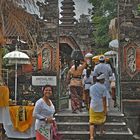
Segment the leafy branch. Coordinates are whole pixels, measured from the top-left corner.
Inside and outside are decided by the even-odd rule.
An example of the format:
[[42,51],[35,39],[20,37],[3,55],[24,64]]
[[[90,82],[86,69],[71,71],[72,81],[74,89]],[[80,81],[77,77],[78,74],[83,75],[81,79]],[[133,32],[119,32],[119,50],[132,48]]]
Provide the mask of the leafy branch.
[[96,46],[101,47],[107,47],[109,42],[111,39],[108,33],[109,32],[109,28],[110,20],[114,18],[115,16],[116,18],[117,12],[117,4],[116,0],[89,0],[90,4],[91,2],[92,4],[94,8],[93,7],[93,12],[94,14],[92,16],[93,23],[95,30],[93,33],[93,37],[95,41],[96,45]]

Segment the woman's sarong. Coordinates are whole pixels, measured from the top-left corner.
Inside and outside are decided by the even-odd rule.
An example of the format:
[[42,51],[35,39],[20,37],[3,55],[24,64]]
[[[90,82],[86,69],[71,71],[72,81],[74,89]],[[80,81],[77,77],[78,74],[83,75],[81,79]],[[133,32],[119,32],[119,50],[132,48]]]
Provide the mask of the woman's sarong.
[[52,138],[51,127],[46,125],[42,125],[36,132],[36,140],[52,140]]
[[106,116],[105,116],[104,112],[94,112],[94,111],[91,107],[89,111],[90,115],[90,121],[89,122],[96,125],[103,124],[106,120]]
[[62,135],[58,133],[57,125],[55,121],[54,121],[49,128],[46,124],[46,127],[45,125],[39,128],[40,129],[36,131],[36,140],[55,140],[53,139],[58,140],[62,140]]
[[81,110],[82,106],[82,99],[83,91],[83,87],[79,86],[70,86],[71,99],[71,103],[72,111]]

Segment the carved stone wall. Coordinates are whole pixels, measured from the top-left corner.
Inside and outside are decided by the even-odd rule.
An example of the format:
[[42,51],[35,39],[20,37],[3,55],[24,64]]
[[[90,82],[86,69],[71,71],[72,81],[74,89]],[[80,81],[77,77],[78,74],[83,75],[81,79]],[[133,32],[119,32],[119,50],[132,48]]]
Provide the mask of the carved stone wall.
[[128,123],[130,126],[134,134],[136,134],[140,135],[140,132],[138,128],[140,127],[140,120],[139,122],[140,114],[140,18],[138,8],[139,3],[140,5],[140,0],[119,0],[119,9],[118,13],[119,19],[119,30],[120,32],[119,37],[120,41],[119,54],[120,77],[120,82],[122,98],[122,109],[123,111],[126,115],[128,119]]
[[75,27],[73,33],[74,37],[79,45],[82,51],[84,51],[86,53],[92,50],[94,48],[92,48],[95,44],[93,37],[93,25],[91,21],[89,19],[89,15],[86,15],[82,14],[81,16],[80,14],[80,18],[79,20],[75,25]]
[[[35,33],[38,44],[39,44],[37,49],[32,52],[31,61],[31,65],[25,65],[20,68],[20,75],[18,71],[18,103],[21,104],[22,99],[31,100],[34,102],[41,97],[42,97],[42,93],[41,86],[33,86],[32,83],[32,76],[47,76],[51,75],[56,76],[57,74],[56,63],[58,59],[57,54],[58,43],[59,21],[58,0],[48,0],[43,3],[42,3],[38,1],[37,4],[39,7],[40,13],[40,17],[42,17],[42,19],[37,18],[38,22],[39,20],[39,25],[36,30]],[[10,98],[14,99],[14,76],[10,75],[9,76],[9,77]],[[58,89],[54,86],[54,98],[56,99]],[[31,51],[33,50],[27,50],[27,52]],[[19,71],[19,67],[18,65],[18,69]],[[26,47],[22,48],[25,49],[25,48]]]

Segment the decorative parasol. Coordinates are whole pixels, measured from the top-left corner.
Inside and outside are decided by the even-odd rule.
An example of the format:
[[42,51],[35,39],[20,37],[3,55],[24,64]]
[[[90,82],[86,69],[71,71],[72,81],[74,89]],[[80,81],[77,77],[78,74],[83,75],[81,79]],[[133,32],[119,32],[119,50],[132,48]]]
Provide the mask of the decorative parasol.
[[89,53],[88,52],[85,56],[85,58],[89,58],[93,57],[93,54]]
[[100,56],[104,56],[103,55],[102,53],[101,55],[99,55],[92,57],[92,61],[94,61],[96,63],[100,62],[99,61]]
[[109,51],[108,51],[103,54],[106,56],[114,56],[118,54],[116,51],[111,51],[113,50]]
[[113,66],[116,67],[118,62],[118,52],[114,51],[110,50],[112,51],[108,51],[104,53],[105,57],[110,58],[112,58],[113,62]]
[[109,48],[113,48],[111,49],[115,48],[113,49],[118,49],[119,45],[119,43],[118,39],[114,39],[116,40],[112,40],[109,44]]
[[13,51],[9,53],[8,53],[2,58],[7,59],[9,59],[9,63],[14,64],[15,64],[15,102],[17,102],[17,64],[30,64],[30,59],[28,55],[24,53],[17,50]]

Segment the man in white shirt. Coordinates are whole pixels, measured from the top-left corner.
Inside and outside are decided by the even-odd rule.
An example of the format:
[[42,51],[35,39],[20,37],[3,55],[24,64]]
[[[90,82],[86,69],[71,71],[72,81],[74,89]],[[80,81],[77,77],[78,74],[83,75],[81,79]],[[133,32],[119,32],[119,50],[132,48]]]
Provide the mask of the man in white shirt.
[[108,91],[110,90],[110,86],[109,77],[112,76],[112,70],[105,62],[105,56],[100,56],[99,61],[100,63],[99,64],[95,66],[93,74],[93,78],[94,82],[96,81],[96,77],[101,74],[104,74],[105,76],[105,83],[104,83]]
[[96,133],[95,125],[99,125],[101,126],[100,128],[100,132],[103,133],[103,124],[105,123],[106,119],[106,102],[107,90],[104,84],[105,79],[105,75],[103,74],[101,74],[101,75],[97,77],[97,81],[96,84],[92,85],[90,88],[90,98],[91,96],[90,109],[89,113],[90,115],[90,121],[89,119],[90,125],[90,140],[94,140],[94,132]]
[[99,61],[100,63],[99,64],[95,66],[93,74],[93,81],[96,82],[96,77],[97,77],[102,74],[106,75],[105,76],[105,80],[104,84],[108,91],[107,96],[107,105],[109,108],[110,104],[110,102],[109,104],[111,97],[109,92],[110,90],[110,82],[109,77],[112,76],[112,71],[111,67],[108,66],[105,62],[105,56],[101,55],[103,56],[100,56]]

